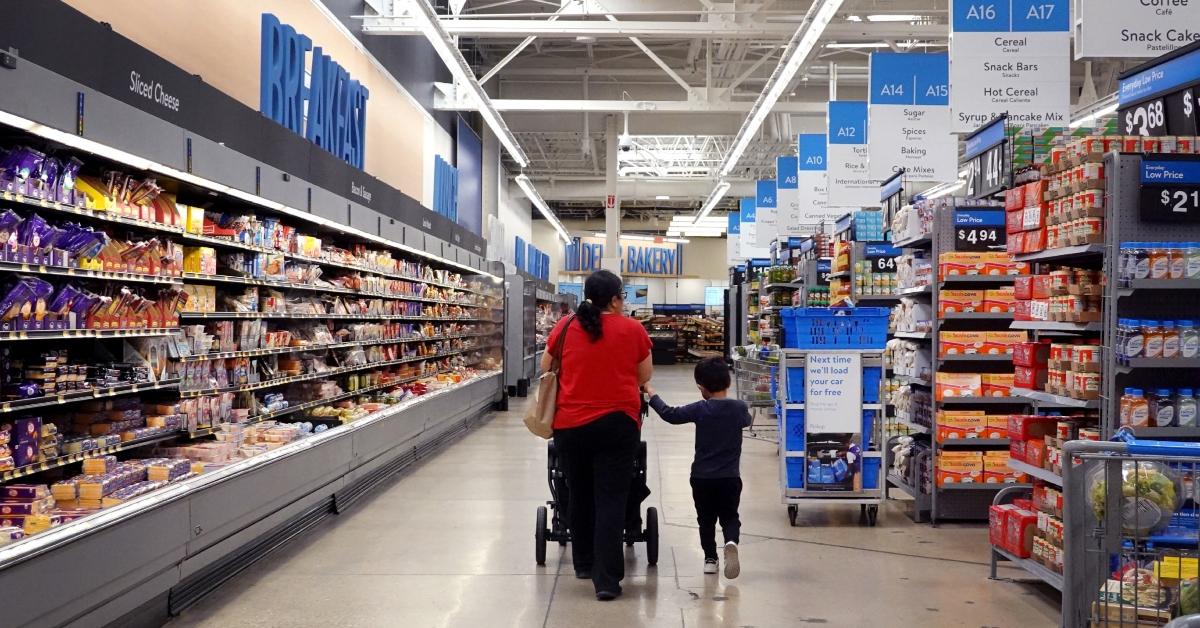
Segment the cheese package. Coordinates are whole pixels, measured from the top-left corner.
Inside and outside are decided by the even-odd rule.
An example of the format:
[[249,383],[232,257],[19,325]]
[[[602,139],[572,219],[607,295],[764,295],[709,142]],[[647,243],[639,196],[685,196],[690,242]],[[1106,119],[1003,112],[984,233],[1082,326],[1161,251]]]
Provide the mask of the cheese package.
[[957,484],[977,484],[983,482],[983,461],[981,453],[977,451],[942,451],[937,457],[936,482],[938,486],[943,486]]
[[938,442],[944,442],[950,440],[981,438],[986,428],[986,414],[982,411],[939,411],[937,417],[937,428],[936,437]]
[[939,401],[954,397],[975,397],[982,396],[982,381],[979,373],[958,373],[938,372],[936,376],[935,399]]
[[983,306],[984,290],[939,290],[938,300],[939,315],[943,316],[948,313],[979,312]]
[[987,339],[987,332],[955,331],[941,331],[938,345],[940,355],[963,355],[980,353]]

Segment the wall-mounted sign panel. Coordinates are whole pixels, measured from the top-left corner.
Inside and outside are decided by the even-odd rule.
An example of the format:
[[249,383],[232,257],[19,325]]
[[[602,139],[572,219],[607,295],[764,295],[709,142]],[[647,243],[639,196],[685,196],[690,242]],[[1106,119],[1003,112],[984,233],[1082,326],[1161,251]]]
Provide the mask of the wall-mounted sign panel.
[[[640,240],[621,240],[618,255],[621,260],[621,276],[646,276],[669,277],[682,275],[682,245],[677,243],[655,242]],[[605,239],[590,237],[584,238],[576,237],[571,244],[565,246],[565,271],[575,273],[585,273],[600,270],[605,248]]]

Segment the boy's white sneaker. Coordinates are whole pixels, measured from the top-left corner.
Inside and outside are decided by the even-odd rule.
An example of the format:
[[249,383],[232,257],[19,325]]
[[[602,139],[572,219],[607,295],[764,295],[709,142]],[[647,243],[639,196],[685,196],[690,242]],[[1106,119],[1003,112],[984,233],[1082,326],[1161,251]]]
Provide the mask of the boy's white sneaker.
[[718,574],[718,559],[705,559],[703,570],[703,574]]
[[731,541],[725,544],[724,549],[724,559],[725,563],[724,570],[724,576],[728,579],[736,579],[740,573],[740,567],[738,545]]

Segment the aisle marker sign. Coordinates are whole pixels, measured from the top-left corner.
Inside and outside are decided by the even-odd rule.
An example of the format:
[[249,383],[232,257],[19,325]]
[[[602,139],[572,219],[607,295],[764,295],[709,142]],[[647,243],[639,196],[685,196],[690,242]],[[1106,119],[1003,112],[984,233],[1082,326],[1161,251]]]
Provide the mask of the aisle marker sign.
[[1095,0],[1074,0],[1075,12],[1074,18],[1076,59],[1095,57],[1133,57],[1150,58],[1159,56],[1195,41],[1200,41],[1200,2],[1172,0],[1147,0],[1116,2],[1099,2]]
[[756,187],[756,228],[755,245],[762,247],[769,247],[771,242],[778,236],[778,213],[776,180],[758,180]]
[[869,130],[869,155],[870,177],[886,181],[902,167],[910,180],[925,182],[952,182],[957,176],[956,162],[957,140],[949,131],[951,116],[949,106],[949,56],[943,53],[937,54],[879,52],[870,54]]
[[727,263],[732,266],[742,259],[740,252],[740,238],[741,228],[739,211],[732,211],[727,214]]
[[832,207],[863,208],[861,207],[879,207],[878,188],[881,181],[870,177],[868,158],[868,103],[864,101],[833,101],[828,103],[828,171],[827,206]]
[[739,257],[746,259],[770,257],[769,247],[761,247],[756,244],[757,232],[757,199],[753,197],[745,197],[740,200],[739,206],[740,210],[740,225],[741,231],[739,241]]
[[971,132],[1006,111],[1013,125],[1026,129],[1068,126],[1070,110],[1070,37],[1068,0],[999,0],[986,2],[962,0],[951,0],[952,26],[950,53],[950,103],[953,114],[952,132]]
[[777,232],[781,239],[786,236],[800,233],[798,226],[800,222],[798,171],[798,156],[779,156],[776,161],[776,199],[778,211],[777,216]]
[[861,353],[823,352],[810,352],[806,357],[805,380],[805,414],[806,432],[810,434],[823,433],[860,433],[862,428],[862,376]]
[[798,153],[799,225],[812,226],[827,218],[834,220],[841,212],[829,210],[827,200],[827,136],[823,134],[799,134],[798,139]]

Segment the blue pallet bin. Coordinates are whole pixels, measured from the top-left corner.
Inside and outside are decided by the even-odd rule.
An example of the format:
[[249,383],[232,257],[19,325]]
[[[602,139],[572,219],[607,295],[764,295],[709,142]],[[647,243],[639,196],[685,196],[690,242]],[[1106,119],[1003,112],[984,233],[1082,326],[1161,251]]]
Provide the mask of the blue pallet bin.
[[795,458],[786,458],[787,486],[790,489],[800,489],[804,488],[805,458]]
[[866,457],[862,459],[862,487],[865,489],[874,489],[878,488],[880,465],[881,467],[881,458],[875,457]]
[[795,308],[781,309],[781,317],[785,332],[785,347],[797,349],[834,350],[843,349],[883,349],[886,343],[887,327],[890,311],[886,308],[863,307],[857,308]]
[[787,410],[783,428],[785,449],[789,451],[804,451],[805,445],[805,433],[804,410]]

